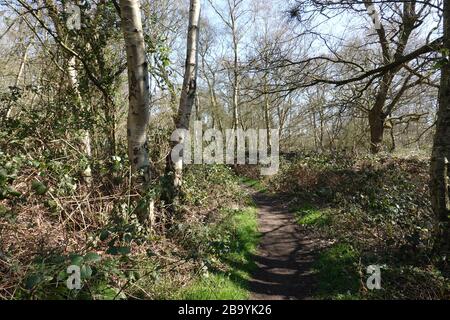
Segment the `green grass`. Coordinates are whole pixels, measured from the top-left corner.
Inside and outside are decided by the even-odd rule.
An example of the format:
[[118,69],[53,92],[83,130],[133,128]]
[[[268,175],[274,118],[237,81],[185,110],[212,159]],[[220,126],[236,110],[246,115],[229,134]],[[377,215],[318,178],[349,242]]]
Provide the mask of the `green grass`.
[[248,299],[248,291],[243,286],[224,274],[213,274],[206,277],[204,276],[200,279],[182,291],[180,299],[185,300],[243,300]]
[[331,299],[359,299],[358,290],[359,292],[359,278],[357,270],[357,265],[359,254],[351,245],[341,243],[332,246],[320,254],[314,266],[314,268],[318,275],[318,298]]
[[[318,282],[318,286],[316,294],[316,298],[323,299],[337,299],[341,300],[354,299],[359,299],[358,290],[359,292],[359,278],[356,266],[359,258],[358,252],[350,245],[343,243],[339,243],[323,251],[318,257],[314,264],[314,269],[317,274]],[[320,209],[315,206],[306,203],[306,205],[290,207],[290,211],[294,213],[298,224],[311,227],[318,228],[330,225],[332,221],[329,211],[325,209]]]
[[241,177],[240,180],[241,183],[248,187],[253,189],[258,192],[263,193],[267,192],[267,188],[263,185],[261,181],[254,179],[246,177]]
[[304,205],[306,206],[293,208],[290,210],[293,211],[295,215],[297,223],[303,226],[315,226],[319,227],[328,225],[330,222],[330,218],[328,214],[324,210],[318,209],[314,207],[309,205]]
[[230,250],[226,253],[221,255],[219,258],[226,268],[227,272],[219,271],[212,271],[196,280],[186,288],[181,290],[179,294],[179,299],[198,300],[227,300],[227,299],[240,300],[249,299],[248,282],[249,277],[255,266],[252,256],[256,249],[259,237],[259,233],[257,230],[257,209],[248,207],[234,214],[224,229],[231,233],[229,246]]

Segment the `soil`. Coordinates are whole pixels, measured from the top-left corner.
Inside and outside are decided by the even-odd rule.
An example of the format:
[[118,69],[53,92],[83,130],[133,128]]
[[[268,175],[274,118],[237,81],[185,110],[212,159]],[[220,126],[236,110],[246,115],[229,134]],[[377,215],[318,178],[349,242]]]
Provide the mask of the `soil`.
[[261,232],[261,238],[257,252],[254,257],[257,267],[252,276],[249,287],[251,292],[250,299],[255,300],[294,300],[313,299],[316,283],[315,276],[312,269],[319,240],[308,234],[307,230],[302,228],[296,221],[293,213],[289,212],[286,204],[288,200],[281,197],[276,197],[261,193],[254,193],[253,198],[258,208],[259,231]]

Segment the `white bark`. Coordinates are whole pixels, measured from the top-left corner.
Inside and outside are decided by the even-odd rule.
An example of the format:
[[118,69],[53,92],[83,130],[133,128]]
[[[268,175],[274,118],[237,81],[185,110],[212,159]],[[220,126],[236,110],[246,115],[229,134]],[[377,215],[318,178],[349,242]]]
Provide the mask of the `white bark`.
[[143,184],[146,184],[150,178],[150,168],[148,155],[147,132],[147,128],[149,121],[149,106],[150,102],[149,83],[148,65],[145,52],[145,46],[141,17],[139,0],[120,0],[120,6],[122,18],[122,29],[126,47],[128,74],[129,94],[129,105],[127,135],[128,135],[128,154],[132,169],[135,172],[142,171]]
[[232,13],[232,27],[233,49],[234,54],[233,71],[233,125],[235,130],[237,130],[239,126],[239,74],[238,67],[239,69],[238,50],[238,42],[236,32],[236,27],[234,17]]
[[[27,45],[24,50],[19,68],[14,85],[16,88],[19,86],[20,80],[22,77],[23,72],[28,58],[28,52],[31,45],[31,43]],[[7,110],[6,114],[6,118],[8,119],[12,117],[11,116],[13,110],[12,105],[13,107],[13,103],[10,103]]]
[[[71,56],[68,61],[67,68],[67,73],[69,77],[69,84],[71,88],[74,92],[76,98],[77,106],[80,110],[86,111],[86,107],[83,101],[79,88],[78,73],[76,67],[76,60],[75,56]],[[61,27],[61,23],[62,23],[58,17],[57,8],[53,0],[45,0],[44,3],[47,8],[50,17],[54,25],[58,38],[62,39],[67,36],[63,30],[65,29]],[[81,140],[83,147],[82,153],[90,160],[92,155],[91,144],[91,139],[90,135],[89,130],[82,129],[84,130],[80,130]],[[83,178],[88,185],[90,185],[92,176],[91,168],[89,164],[82,173]]]
[[[175,121],[177,129],[188,129],[191,114],[196,95],[197,81],[198,59],[199,24],[200,16],[200,0],[190,0],[189,20],[185,68],[183,85],[180,98],[180,102],[176,122]],[[180,188],[182,181],[182,177],[183,163],[181,157],[174,165],[174,188]]]
[[[148,67],[148,63],[146,58],[144,37],[142,25],[139,0],[120,0],[121,18],[122,29],[126,48],[129,92],[129,104],[127,130],[128,142],[128,153],[132,171],[139,174],[139,178],[137,187],[144,191],[149,187],[150,179],[150,164],[148,154],[147,129],[149,122],[150,100],[150,89]],[[148,221],[151,229],[154,222],[154,200],[152,199],[147,205],[145,210],[141,210],[137,213],[141,221]]]
[[[78,74],[76,68],[76,61],[75,57],[71,57],[68,62],[68,67],[69,83],[75,94],[78,107],[82,110],[85,110],[85,106],[79,89]],[[80,131],[82,144],[84,149],[83,154],[90,160],[92,155],[91,144],[91,140],[89,130],[83,129]],[[85,181],[89,184],[91,183],[92,175],[91,168],[89,164],[85,169],[82,174]]]
[[20,80],[22,77],[22,76],[28,56],[28,52],[31,45],[31,43],[25,47],[21,61],[21,63],[19,69],[14,85],[16,87],[18,87]]
[[186,56],[184,78],[176,124],[178,129],[188,129],[190,117],[195,98],[197,83],[196,85],[198,65],[198,50],[199,30],[200,8],[200,0],[190,0],[189,20]]

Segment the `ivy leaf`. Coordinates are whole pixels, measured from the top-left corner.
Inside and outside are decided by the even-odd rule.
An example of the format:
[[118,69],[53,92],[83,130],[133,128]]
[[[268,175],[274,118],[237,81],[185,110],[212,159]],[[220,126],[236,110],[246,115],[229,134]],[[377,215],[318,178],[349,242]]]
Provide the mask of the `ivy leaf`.
[[15,189],[11,187],[8,187],[7,190],[9,195],[16,197],[20,197],[21,195],[21,193]]
[[112,255],[126,255],[130,253],[131,251],[130,247],[111,247],[105,252]]
[[87,279],[91,277],[93,272],[90,266],[86,265],[83,265],[80,270],[81,276],[83,279]]
[[71,258],[71,264],[74,265],[81,266],[82,263],[84,259],[82,256],[78,255],[73,255]]
[[119,247],[118,249],[118,253],[124,255],[130,254],[131,252],[131,248],[129,247]]
[[108,230],[104,230],[100,233],[99,237],[100,241],[105,241],[108,237],[110,233]]
[[31,290],[41,283],[43,279],[41,275],[39,274],[31,274],[25,281],[25,288],[29,290]]
[[97,262],[101,260],[101,256],[94,252],[88,252],[84,257],[84,261],[87,262]]
[[42,182],[38,181],[33,181],[31,186],[33,191],[38,195],[44,195],[48,190],[48,189]]
[[68,276],[65,270],[63,270],[59,272],[57,276],[57,281],[62,281],[66,280],[67,276]]

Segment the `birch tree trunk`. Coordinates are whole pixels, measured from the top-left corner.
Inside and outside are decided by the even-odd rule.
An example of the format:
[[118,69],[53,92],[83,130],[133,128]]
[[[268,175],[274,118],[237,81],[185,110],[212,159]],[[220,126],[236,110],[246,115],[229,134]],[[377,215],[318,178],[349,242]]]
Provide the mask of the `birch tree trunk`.
[[[196,95],[197,81],[198,59],[199,24],[200,16],[200,0],[190,0],[189,19],[186,56],[184,78],[180,99],[178,112],[175,121],[176,129],[189,129],[189,123],[192,110]],[[173,165],[172,171],[173,175],[173,184],[175,195],[177,194],[182,183],[183,158],[182,156],[175,161],[171,161]]]
[[[216,124],[220,131],[222,131],[222,123],[220,117],[220,113],[218,107],[216,92],[215,88],[216,86],[216,76],[214,70],[212,70],[206,61],[205,54],[206,56],[206,52],[202,53],[199,47],[199,53],[202,59],[202,68],[205,80],[208,87],[209,94],[210,100],[210,104],[212,115],[213,128],[216,128]],[[209,70],[210,74],[207,73],[207,69]]]
[[195,108],[195,120],[198,121],[202,121],[200,106],[200,99],[197,91],[195,95],[195,100],[194,104]]
[[233,50],[234,54],[233,67],[233,93],[232,97],[233,103],[233,127],[236,131],[239,126],[239,74],[238,67],[239,69],[238,50],[238,42],[236,32],[236,28],[234,16],[235,15],[231,14],[232,28]]
[[[82,97],[79,88],[78,75],[76,67],[76,61],[75,57],[71,57],[68,62],[68,67],[69,83],[73,91],[74,91],[78,108],[82,110],[86,110],[86,106],[84,105]],[[89,130],[85,129],[80,130],[81,139],[83,147],[83,153],[88,159],[90,162],[92,155],[91,144],[91,140]],[[92,174],[90,164],[88,164],[85,169],[82,173],[83,178],[88,185],[90,185],[92,181]]]
[[[29,43],[25,48],[22,57],[21,62],[19,68],[14,85],[15,89],[16,88],[19,86],[20,80],[22,77],[23,72],[28,58],[28,52],[31,45],[31,43]],[[12,109],[13,104],[14,103],[10,102],[7,109],[5,118],[7,119],[11,118],[11,113],[12,115],[13,107]]]
[[[119,4],[121,11],[121,25],[125,43],[127,60],[129,95],[129,105],[127,125],[128,154],[132,172],[138,176],[135,182],[137,188],[144,192],[148,190],[151,177],[151,170],[148,153],[147,128],[149,123],[150,95],[148,64],[145,52],[145,45],[141,17],[139,0],[120,0]],[[149,220],[151,225],[153,225],[154,219],[154,201],[143,198],[139,204],[137,214],[141,222]]]
[[[77,107],[82,111],[86,111],[86,107],[83,101],[81,94],[79,90],[79,82],[78,73],[76,67],[76,60],[75,56],[71,56],[68,60],[67,67],[66,71],[69,77],[69,84],[75,95]],[[68,36],[66,32],[64,27],[62,27],[63,22],[59,20],[57,8],[53,0],[45,0],[44,3],[49,13],[50,18],[54,25],[58,38],[63,39]],[[91,139],[89,131],[90,130],[84,129],[80,131],[81,141],[83,148],[82,152],[88,159],[89,162],[92,156]],[[88,164],[82,173],[83,178],[88,185],[90,185],[92,181],[92,173],[90,164]]]
[[[441,69],[441,77],[439,93],[439,106],[437,114],[437,118],[436,129],[431,160],[431,178],[430,187],[432,199],[432,206],[440,224],[438,238],[438,247],[449,250],[450,244],[449,216],[450,214],[450,163],[449,165],[450,157],[450,71],[449,52],[445,52],[446,60]],[[449,1],[444,1],[443,17],[444,33],[443,45],[445,49],[450,50],[450,5]]]

